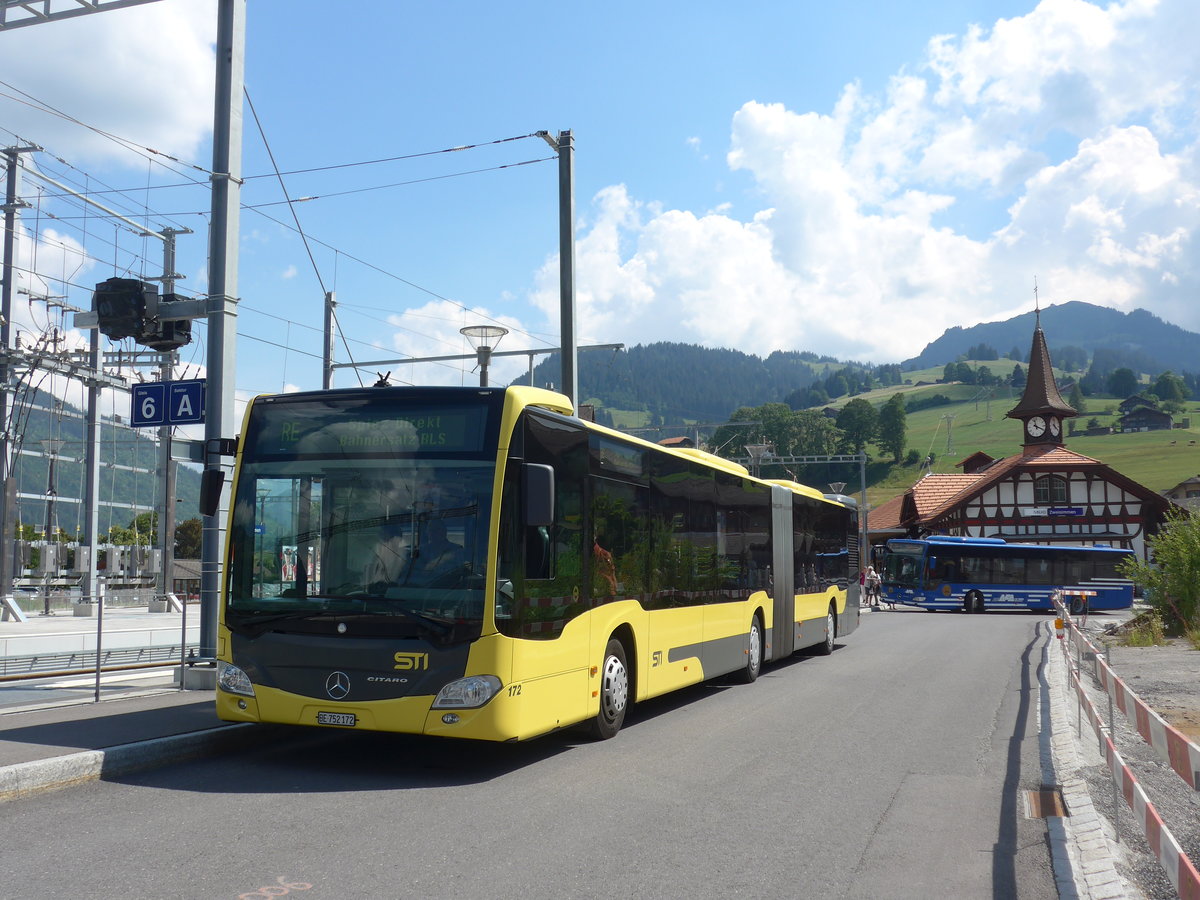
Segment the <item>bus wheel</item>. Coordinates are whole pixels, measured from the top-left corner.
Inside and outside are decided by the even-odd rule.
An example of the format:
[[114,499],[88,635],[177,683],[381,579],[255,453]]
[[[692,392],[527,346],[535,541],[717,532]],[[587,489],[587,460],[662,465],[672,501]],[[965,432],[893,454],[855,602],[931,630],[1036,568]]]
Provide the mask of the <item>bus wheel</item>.
[[826,623],[826,634],[824,642],[816,647],[820,655],[829,655],[833,652],[836,634],[836,618],[834,606],[830,604],[827,614]]
[[622,726],[629,699],[629,677],[624,648],[619,640],[609,639],[600,673],[601,681],[599,696],[601,709],[591,723],[591,732],[596,739],[603,740],[614,737]]
[[1079,596],[1075,596],[1071,598],[1069,609],[1070,613],[1077,616],[1082,614],[1084,610],[1084,598]]
[[967,592],[964,598],[964,611],[968,613],[984,613],[984,597],[979,591],[973,590]]
[[761,670],[763,655],[763,635],[759,618],[757,612],[753,617],[747,637],[746,660],[745,666],[736,672],[736,679],[740,682],[746,684],[753,683],[757,678]]

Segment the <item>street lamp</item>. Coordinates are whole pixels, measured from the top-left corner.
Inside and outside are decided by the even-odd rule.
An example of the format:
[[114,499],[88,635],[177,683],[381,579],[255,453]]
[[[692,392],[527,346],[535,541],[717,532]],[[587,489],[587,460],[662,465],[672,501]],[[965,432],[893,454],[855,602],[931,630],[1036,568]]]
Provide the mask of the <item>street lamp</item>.
[[745,449],[751,458],[752,464],[752,475],[759,478],[762,460],[771,455],[772,448],[770,444],[760,443],[758,444],[746,444]]
[[480,369],[480,387],[488,387],[487,370],[492,352],[503,336],[509,333],[508,329],[501,326],[485,325],[462,327],[459,332],[467,338],[477,355],[477,362]]

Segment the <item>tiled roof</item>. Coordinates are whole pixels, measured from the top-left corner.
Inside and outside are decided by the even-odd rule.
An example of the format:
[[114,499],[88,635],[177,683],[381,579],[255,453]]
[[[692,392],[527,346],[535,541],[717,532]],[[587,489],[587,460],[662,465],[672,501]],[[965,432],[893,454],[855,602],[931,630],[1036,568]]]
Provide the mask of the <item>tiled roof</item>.
[[904,505],[905,495],[901,494],[882,504],[878,507],[870,510],[868,516],[868,526],[870,531],[884,531],[898,529],[900,526],[902,510]]
[[1100,461],[1068,449],[1061,445],[1034,445],[1025,448],[1022,454],[1009,458],[1003,461],[1012,465],[1020,464],[1053,467],[1059,467],[1083,464],[1088,465],[1103,465]]
[[982,474],[931,474],[917,482],[910,491],[918,518],[924,520],[936,511],[948,506],[952,506],[954,498],[965,491],[979,484],[986,476]]

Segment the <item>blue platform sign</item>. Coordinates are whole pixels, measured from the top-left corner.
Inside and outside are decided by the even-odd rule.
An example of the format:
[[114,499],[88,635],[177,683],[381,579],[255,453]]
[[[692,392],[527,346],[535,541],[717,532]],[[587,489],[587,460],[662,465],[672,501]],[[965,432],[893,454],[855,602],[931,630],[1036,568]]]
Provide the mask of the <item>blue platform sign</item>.
[[204,422],[205,379],[193,379],[180,381],[147,383],[134,385],[132,390],[131,427],[157,427],[168,425],[198,424]]
[[1085,511],[1083,507],[1075,506],[1065,506],[1063,507],[1050,507],[1048,510],[1048,515],[1053,516],[1083,516]]

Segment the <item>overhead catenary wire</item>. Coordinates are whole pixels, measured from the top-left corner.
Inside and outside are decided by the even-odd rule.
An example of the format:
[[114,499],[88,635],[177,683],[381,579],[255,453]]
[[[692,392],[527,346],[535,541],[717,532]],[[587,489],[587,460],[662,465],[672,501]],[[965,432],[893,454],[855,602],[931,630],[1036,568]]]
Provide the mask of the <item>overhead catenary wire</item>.
[[[11,92],[0,95],[82,127],[147,160],[147,180],[136,189],[142,196],[140,202],[131,198],[132,189],[119,189],[100,181],[59,156],[43,150],[39,158],[40,170],[48,171],[90,196],[105,194],[117,195],[115,206],[125,214],[148,222],[151,218],[168,219],[177,215],[207,216],[205,212],[164,213],[150,209],[150,192],[164,186],[151,184],[150,171],[157,166],[186,178],[178,187],[196,186],[207,187],[207,182],[191,173],[211,174],[209,169],[101,129],[43,101],[5,81],[0,81]],[[46,238],[38,221],[32,241],[56,246],[64,258],[63,277],[57,280],[66,288],[90,291],[93,286],[76,282],[65,272],[67,255],[76,259],[75,273],[90,263],[112,267],[115,272],[143,274],[157,267],[147,259],[144,247],[140,253],[121,244],[121,226],[115,226],[112,238],[88,228],[90,220],[101,218],[88,205],[68,194],[42,190],[38,197],[59,200],[80,213],[77,217],[40,206],[39,211],[47,219],[82,235],[79,247],[72,246],[64,239]],[[445,155],[537,137],[537,132],[416,153],[297,169],[286,173],[279,169],[264,134],[263,140],[275,173],[250,176],[244,180],[271,177],[281,178],[283,174],[305,174],[379,165],[423,157]],[[465,305],[354,255],[307,235],[293,212],[294,227],[248,205],[243,206],[268,220],[302,236],[319,281],[323,283],[312,252],[312,244],[328,247],[351,261],[456,307],[462,312],[498,323],[495,317],[470,309]],[[410,183],[450,178],[526,165],[547,160],[537,159],[415,180]],[[400,186],[404,181],[389,184],[319,195],[317,199]],[[350,343],[379,346],[348,337],[339,326],[339,337],[351,360]],[[105,259],[88,250],[97,241],[113,251],[111,258]],[[286,352],[294,348],[290,336],[284,346],[249,333],[249,339],[280,347]],[[551,344],[544,336],[515,328],[539,344]],[[405,329],[423,339],[441,340],[410,329]],[[31,277],[42,277],[35,267],[23,271]],[[258,117],[251,101],[250,107],[257,123]],[[0,128],[18,138],[14,131]],[[302,350],[296,350],[308,356],[317,357]],[[59,168],[47,163],[51,159]]]
[[431,176],[386,184],[301,197],[293,200],[273,201],[247,205],[243,205],[243,209],[256,211],[274,206],[321,200],[436,181],[530,165],[554,160],[554,157],[544,157],[459,172]]
[[[301,225],[293,203],[288,194],[286,185],[281,174],[248,90],[243,88],[244,94],[263,143],[292,216],[296,230],[299,233],[323,296],[327,296],[328,292],[312,251],[308,238]],[[356,371],[360,386],[364,386],[361,377]],[[342,338],[348,354],[351,352]]]

